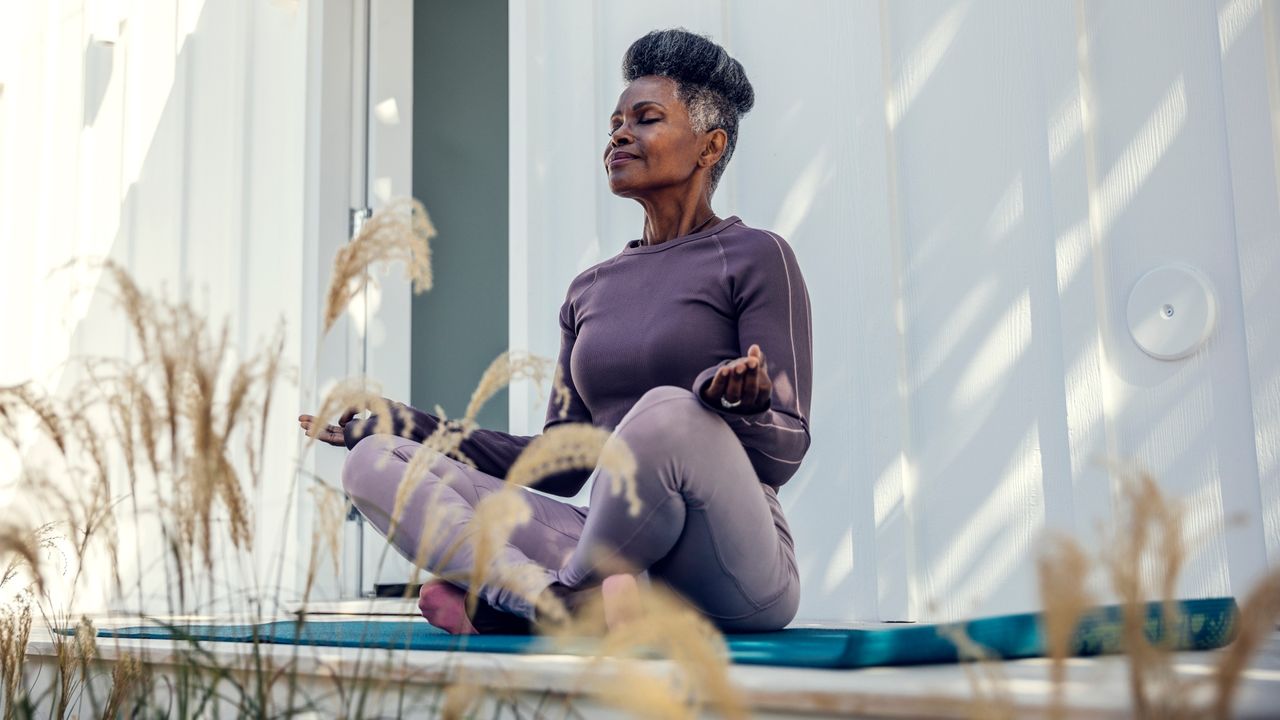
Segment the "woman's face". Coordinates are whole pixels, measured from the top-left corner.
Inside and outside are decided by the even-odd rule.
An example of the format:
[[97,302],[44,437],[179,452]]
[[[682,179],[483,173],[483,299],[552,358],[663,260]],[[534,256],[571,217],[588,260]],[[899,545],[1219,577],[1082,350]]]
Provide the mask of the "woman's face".
[[644,76],[632,81],[623,92],[610,119],[611,134],[604,153],[605,169],[611,191],[620,197],[638,197],[669,187],[689,184],[705,161],[700,161],[707,144],[702,134],[694,131],[685,105],[677,96],[677,83],[669,78],[658,76]]

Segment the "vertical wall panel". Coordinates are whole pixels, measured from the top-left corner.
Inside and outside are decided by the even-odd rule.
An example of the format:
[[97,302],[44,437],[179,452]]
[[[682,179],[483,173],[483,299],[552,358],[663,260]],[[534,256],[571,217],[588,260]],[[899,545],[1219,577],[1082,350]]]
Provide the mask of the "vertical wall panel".
[[[24,140],[0,158],[5,221],[0,221],[0,244],[18,260],[0,265],[3,301],[25,320],[0,327],[5,346],[29,349],[0,358],[0,383],[35,379],[53,391],[66,391],[77,379],[72,360],[85,354],[128,358],[135,352],[113,297],[96,272],[50,272],[73,258],[109,257],[124,264],[144,287],[174,299],[190,299],[215,325],[227,320],[239,357],[273,334],[280,320],[287,324],[285,363],[298,366],[301,299],[307,22],[302,6],[280,3],[226,3],[170,0],[140,3],[10,3],[0,10],[0,25],[22,37],[11,54],[21,62],[0,65],[6,101],[3,131]],[[243,568],[221,565],[216,576],[202,579],[205,588],[233,586],[245,590],[266,582],[269,568],[289,566],[282,598],[293,592],[297,545],[280,513],[289,501],[295,466],[297,388],[285,382],[275,389],[263,485],[256,489],[253,512],[258,522],[253,563]],[[140,525],[121,515],[121,573],[128,589],[141,574],[143,596],[117,599],[123,606],[161,612],[171,591],[160,548],[145,540],[158,536],[147,512],[157,488],[145,487],[138,492],[144,515]],[[75,599],[87,609],[101,608],[110,567],[89,567],[84,592]],[[242,602],[234,591],[221,602]]]
[[[858,23],[868,14],[852,3],[816,1],[796,3],[791,13],[779,14],[771,2],[729,3],[728,25],[715,39],[730,38],[727,49],[744,64],[756,92],[756,106],[740,124],[738,148],[728,170],[737,179],[732,196],[715,198],[720,215],[739,214],[747,225],[771,230],[786,239],[795,252],[811,296],[814,356],[814,388],[810,416],[813,447],[848,449],[840,453],[813,452],[779,495],[795,537],[803,587],[801,612],[805,617],[844,620],[877,615],[878,585],[858,577],[855,567],[874,568],[877,546],[872,540],[875,517],[872,480],[897,458],[871,456],[873,413],[878,398],[859,393],[859,381],[848,364],[869,359],[864,343],[866,319],[884,318],[884,305],[874,312],[850,298],[833,302],[849,288],[849,270],[860,267],[883,278],[888,268],[869,264],[856,253],[868,244],[882,246],[873,225],[864,229],[856,223],[876,221],[857,196],[860,166],[856,152],[870,145],[873,161],[883,161],[883,133],[860,138],[858,123],[875,127],[854,103],[863,82],[878,88],[881,79],[873,74],[853,75],[854,81],[828,86],[799,80],[819,68],[840,78],[851,73],[850,59],[842,48],[861,42],[874,49],[878,26]],[[858,290],[874,294],[876,287],[859,282]],[[893,374],[881,386],[894,393]],[[874,354],[894,358],[892,346]],[[829,228],[844,228],[839,235],[825,235]],[[855,527],[865,541],[855,543]]]
[[[1105,312],[1101,329],[1108,367],[1107,411],[1114,455],[1132,459],[1155,474],[1165,492],[1187,499],[1186,531],[1193,551],[1178,592],[1197,597],[1243,590],[1262,568],[1262,534],[1257,519],[1245,525],[1226,522],[1239,513],[1258,514],[1258,486],[1236,246],[1214,7],[1207,2],[1163,3],[1158,14],[1139,4],[1085,3],[1085,24],[1091,55],[1091,150],[1096,170],[1091,189],[1092,224],[1103,252]],[[1171,362],[1156,360],[1144,354],[1130,338],[1125,313],[1129,294],[1138,279],[1154,267],[1177,261],[1201,270],[1213,287],[1219,309],[1217,326],[1207,345],[1189,359]],[[1133,39],[1145,35],[1161,39],[1135,48]]]
[[[1280,15],[1274,3],[1257,0],[1225,0],[1216,4],[1226,129],[1245,334],[1260,492],[1256,499],[1260,504],[1269,566],[1280,567],[1280,324],[1275,315],[1280,306],[1280,185],[1277,181],[1277,170],[1280,166],[1280,58],[1276,42],[1280,39]],[[1248,483],[1239,483],[1245,501],[1253,501]],[[1247,514],[1249,524],[1259,520],[1253,512]]]
[[908,346],[911,450],[916,478],[912,499],[922,613],[958,617],[986,610],[993,595],[1004,608],[1033,605],[1034,578],[1026,561],[1044,524],[1044,475],[1067,469],[1046,465],[1059,460],[1064,439],[1060,432],[1061,360],[1044,339],[1056,336],[1056,293],[1050,244],[1036,241],[1048,235],[1044,114],[1035,98],[1039,85],[1031,42],[1032,16],[1022,3],[892,4],[889,16],[892,82],[887,100],[897,162],[902,230],[904,323]]

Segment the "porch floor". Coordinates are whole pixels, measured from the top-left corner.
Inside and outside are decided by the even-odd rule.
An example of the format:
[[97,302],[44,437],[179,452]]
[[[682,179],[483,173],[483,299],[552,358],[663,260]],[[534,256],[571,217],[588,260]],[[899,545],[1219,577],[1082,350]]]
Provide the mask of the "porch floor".
[[[254,659],[251,645],[240,643],[204,643],[208,660],[231,669],[294,664],[302,688],[320,715],[337,715],[350,700],[348,680],[376,676],[379,685],[361,714],[419,716],[439,702],[441,686],[461,681],[486,687],[486,716],[521,717],[574,717],[623,716],[592,699],[590,686],[615,663],[561,655],[524,655],[373,650],[263,645]],[[733,665],[729,675],[756,717],[810,716],[815,717],[971,717],[974,713],[973,703],[991,699],[993,690],[1013,705],[1018,716],[1047,716],[1053,699],[1049,662],[1043,658],[992,663],[991,673],[960,665],[829,670]],[[1132,714],[1126,658],[1110,656],[1069,659],[1064,690],[1070,717],[1128,717]],[[1273,632],[1242,677],[1234,712],[1239,717],[1276,717],[1280,710],[1280,633]],[[389,621],[417,614],[412,601],[379,600],[309,605],[310,622],[349,619],[354,615]],[[99,664],[110,665],[124,655],[144,656],[158,668],[175,665],[182,642],[99,638]],[[1178,653],[1173,667],[1180,678],[1201,681],[1202,697],[1207,698],[1220,651]],[[27,663],[40,669],[39,677],[52,683],[57,651],[47,628],[33,628]],[[661,675],[678,671],[670,662],[648,661],[642,671]]]

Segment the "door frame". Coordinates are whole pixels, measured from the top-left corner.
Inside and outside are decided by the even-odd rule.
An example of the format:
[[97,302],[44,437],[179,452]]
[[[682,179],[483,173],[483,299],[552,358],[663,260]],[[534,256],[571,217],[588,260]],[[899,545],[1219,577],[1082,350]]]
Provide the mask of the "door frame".
[[[304,199],[304,261],[302,355],[298,386],[304,407],[318,406],[328,388],[339,379],[362,376],[376,382],[383,396],[408,399],[410,390],[411,290],[401,267],[375,273],[377,283],[361,318],[346,312],[326,334],[321,317],[334,255],[351,237],[353,209],[377,209],[392,198],[412,195],[412,0],[318,0],[308,5],[306,163]],[[339,576],[315,578],[312,599],[345,599],[370,595],[382,576],[404,576],[409,564],[393,552],[385,553],[382,537],[355,513],[344,522]],[[312,545],[316,523],[312,488],[317,481],[339,486],[346,450],[314,445],[300,456],[297,500],[299,548]],[[299,562],[299,580],[308,570]]]

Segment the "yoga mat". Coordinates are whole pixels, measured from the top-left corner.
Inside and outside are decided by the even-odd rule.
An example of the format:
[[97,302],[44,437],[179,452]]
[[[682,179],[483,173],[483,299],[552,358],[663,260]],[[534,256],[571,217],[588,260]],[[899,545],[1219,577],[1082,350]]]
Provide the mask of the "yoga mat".
[[[728,634],[726,638],[732,663],[815,668],[853,668],[958,662],[958,652],[948,633],[959,629],[995,657],[1005,659],[1038,657],[1046,654],[1039,613],[1030,613],[983,618],[950,625],[908,624],[891,628],[798,628],[759,634]],[[423,621],[347,621],[280,621],[251,625],[145,626],[98,630],[99,637],[272,643],[317,646],[512,653],[590,654],[596,642],[588,637],[567,643],[531,636],[451,636]],[[1223,647],[1234,638],[1238,609],[1233,598],[1215,598],[1176,602],[1176,622],[1166,624],[1159,603],[1146,605],[1146,634],[1153,643],[1169,643],[1173,650],[1205,650]],[[1073,638],[1073,655],[1085,656],[1122,652],[1122,607],[1108,606],[1090,610],[1082,618]],[[63,634],[74,634],[75,628],[66,628]]]

